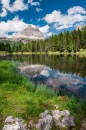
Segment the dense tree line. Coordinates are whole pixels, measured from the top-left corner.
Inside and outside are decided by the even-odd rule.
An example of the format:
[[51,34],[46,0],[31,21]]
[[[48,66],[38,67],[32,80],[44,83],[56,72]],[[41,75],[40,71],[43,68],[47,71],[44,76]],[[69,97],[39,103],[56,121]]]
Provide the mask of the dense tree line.
[[80,50],[81,49],[86,49],[86,27],[82,28],[81,30],[77,29],[79,30],[74,30],[70,32],[71,31],[65,31],[63,34],[62,32],[58,35],[53,35],[48,38],[44,40],[35,41],[31,41],[29,40],[26,44],[22,43],[21,39],[20,41],[12,41],[8,40],[10,41],[3,40],[3,42],[1,39],[0,44],[0,51],[4,51],[12,53],[13,52],[45,52],[47,53],[48,51],[57,52],[55,51],[65,52],[63,51],[68,52],[72,52],[72,51],[76,52]]

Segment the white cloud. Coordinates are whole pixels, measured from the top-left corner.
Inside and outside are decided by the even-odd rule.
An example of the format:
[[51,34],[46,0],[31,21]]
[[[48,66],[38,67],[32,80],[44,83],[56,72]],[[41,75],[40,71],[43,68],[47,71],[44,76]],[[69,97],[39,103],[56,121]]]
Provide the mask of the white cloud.
[[53,35],[52,32],[49,32],[45,34],[44,33],[45,37],[49,37]]
[[9,35],[3,31],[0,30],[0,37],[7,37]]
[[62,17],[61,12],[59,11],[54,10],[51,14],[47,14],[43,19],[47,22],[49,23],[56,22]]
[[49,25],[45,25],[47,26],[40,27],[39,30],[43,33],[47,33],[49,30]]
[[76,23],[75,27],[80,26],[82,26],[86,25],[86,24],[83,23],[85,22],[81,22],[77,24]]
[[36,11],[39,12],[43,11],[44,10],[40,8],[36,8]]
[[74,7],[67,10],[67,14],[63,14],[58,10],[59,11],[54,10],[51,14],[47,14],[43,19],[44,20],[48,23],[50,24],[53,23],[55,28],[58,30],[61,30],[62,29],[71,27],[76,24],[81,22],[85,22],[86,21],[86,17],[85,13],[86,15],[86,10],[83,10],[85,9],[79,6],[74,6]]
[[2,8],[2,13],[0,13],[0,17],[5,17],[7,14],[7,12],[5,8]]
[[23,0],[15,0],[11,6],[10,4],[10,0],[1,0],[1,1],[3,8],[4,8],[9,11],[12,12],[19,11],[19,10],[23,11],[21,10],[26,10],[28,7],[26,3],[25,5]]
[[[32,6],[39,6],[40,4],[40,2],[35,2],[32,0],[28,0],[27,4],[26,5],[24,0],[16,0],[11,4],[10,5],[11,0],[0,0],[0,2],[2,5],[2,10],[1,8],[2,12],[0,13],[0,17],[5,17],[6,16],[8,11],[13,13],[13,12],[27,10],[28,8],[28,4]],[[40,8],[36,8],[37,13],[38,12],[42,11],[42,9]]]
[[39,28],[39,30],[43,33],[45,37],[48,37],[53,35],[52,32],[49,32],[50,27],[48,26],[50,25],[46,25],[44,26]]
[[34,28],[38,27],[37,26],[32,24],[28,24],[30,25]]
[[13,12],[21,10],[19,11],[22,11],[28,9],[28,5],[23,3],[25,2],[22,0],[15,0],[11,5],[10,2],[12,0],[1,0],[2,8],[2,14],[1,12],[0,17],[5,17],[7,15],[7,11]]
[[32,6],[39,6],[41,4],[39,2],[35,2],[32,0],[28,0],[28,3]]
[[86,11],[84,10],[85,9],[79,6],[75,6],[72,8],[68,9],[67,13],[70,15],[77,14],[86,14]]
[[0,23],[0,37],[4,36],[8,36],[6,35],[10,32],[15,32],[13,33],[19,32],[26,28],[28,25],[29,24],[24,23],[22,19],[20,21],[18,17],[16,17],[11,20],[6,21],[8,22],[2,21]]
[[[26,28],[29,26],[27,25],[31,25],[33,28],[37,28],[37,26],[32,24],[29,24],[25,23],[22,19],[20,19],[17,17],[16,17],[11,20],[6,21],[8,22],[2,21],[0,23],[0,37],[9,37],[13,36],[13,35],[18,33],[22,31]],[[39,28],[39,29],[43,34],[47,34],[49,31],[49,26],[47,25],[45,26]],[[11,35],[7,35],[10,33],[14,33]]]
[[17,32],[21,31],[25,28],[26,28],[28,24],[24,23],[22,19],[20,21],[18,17],[13,18],[12,20],[8,20],[7,22],[2,21],[1,23],[0,21],[0,30],[7,32]]
[[54,29],[55,27],[58,31],[59,30],[67,28],[74,26],[70,24],[69,25],[67,24],[61,25],[59,26],[56,22],[54,25]]

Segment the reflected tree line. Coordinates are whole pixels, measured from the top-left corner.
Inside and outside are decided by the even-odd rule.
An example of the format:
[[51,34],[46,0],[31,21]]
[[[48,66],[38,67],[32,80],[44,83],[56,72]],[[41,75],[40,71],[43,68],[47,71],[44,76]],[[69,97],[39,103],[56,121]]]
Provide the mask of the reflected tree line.
[[0,59],[10,60],[15,61],[23,62],[24,64],[24,62],[30,64],[40,64],[48,66],[51,68],[56,70],[57,69],[61,72],[67,73],[71,73],[72,71],[72,73],[82,77],[86,77],[86,70],[85,72],[86,68],[86,58],[82,57],[84,58],[81,58],[77,56],[72,56],[68,55],[70,56],[56,55],[46,55],[48,54],[44,55],[45,54],[41,55],[9,55],[5,57],[3,56],[4,57],[0,57]]
[[22,40],[15,41],[7,40],[9,41],[5,40],[1,40],[0,43],[0,51],[4,51],[12,53],[13,52],[36,52],[34,53],[39,52],[45,52],[47,53],[48,51],[57,52],[57,51],[64,52],[64,51],[67,52],[73,52],[71,51],[75,52],[79,51],[81,49],[86,49],[86,27],[83,27],[81,30],[77,29],[79,30],[74,30],[70,32],[71,31],[66,31],[63,33],[61,32],[60,34],[51,36],[48,38],[44,40],[34,41],[29,40],[25,42],[27,43],[23,44],[25,43],[22,43]]

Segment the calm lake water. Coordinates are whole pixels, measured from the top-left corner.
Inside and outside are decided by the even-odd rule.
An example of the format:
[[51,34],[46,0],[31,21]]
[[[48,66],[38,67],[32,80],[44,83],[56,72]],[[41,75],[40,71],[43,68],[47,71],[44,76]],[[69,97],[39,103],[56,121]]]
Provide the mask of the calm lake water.
[[10,55],[6,56],[0,56],[0,59],[2,59],[14,61],[18,61],[24,63],[28,63],[30,65],[39,64],[44,66],[42,70],[37,74],[35,74],[32,76],[31,77],[29,76],[31,80],[36,82],[37,83],[43,83],[47,85],[48,87],[52,87],[53,89],[58,90],[60,96],[61,95],[72,95],[80,97],[85,97],[86,99],[86,58],[81,58],[77,56],[69,56],[47,55],[18,55],[12,56],[14,55]]

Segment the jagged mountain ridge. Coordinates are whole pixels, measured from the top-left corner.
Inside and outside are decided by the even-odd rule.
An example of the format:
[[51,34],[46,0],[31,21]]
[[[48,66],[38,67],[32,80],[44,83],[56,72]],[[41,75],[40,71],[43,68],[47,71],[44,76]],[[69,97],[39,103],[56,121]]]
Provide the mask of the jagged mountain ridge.
[[16,33],[13,37],[13,39],[30,39],[34,40],[45,39],[45,38],[43,34],[39,29],[40,28],[34,27],[31,26],[31,25],[27,25],[29,26],[21,32],[17,34]]

